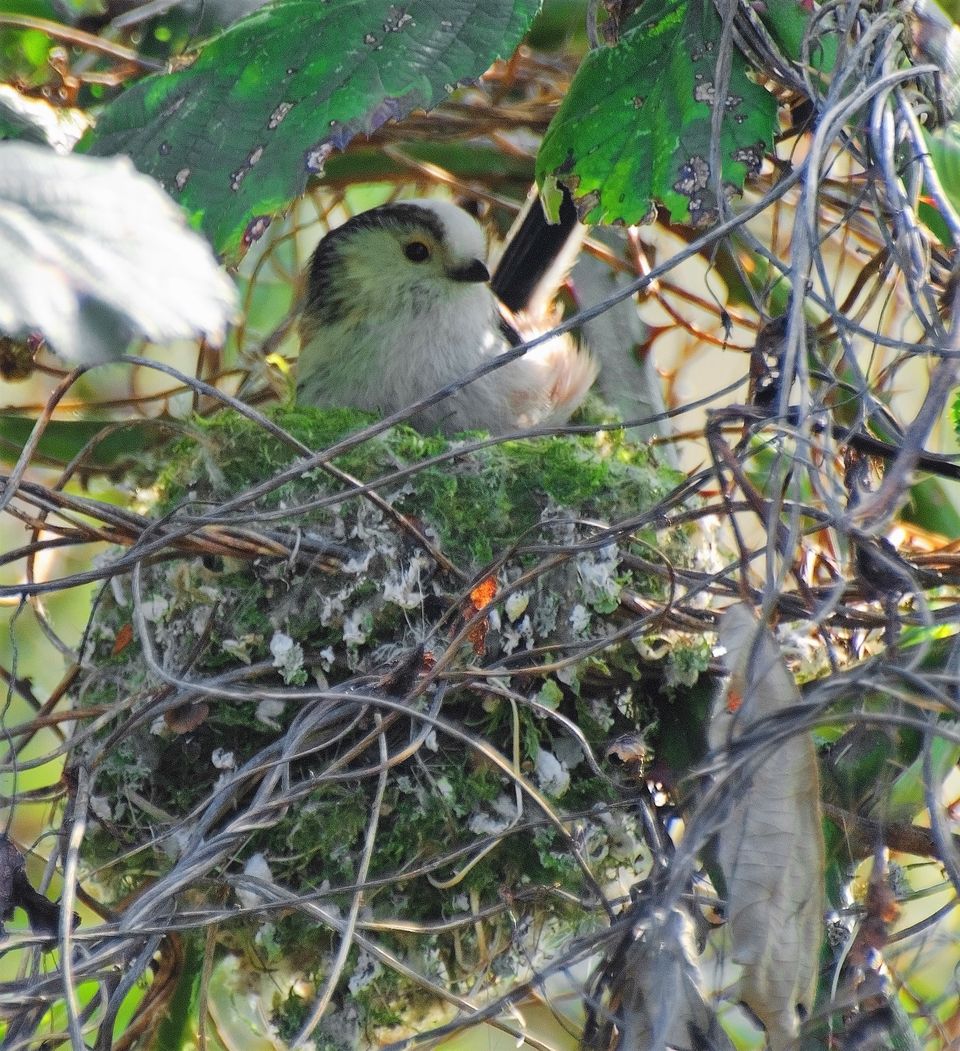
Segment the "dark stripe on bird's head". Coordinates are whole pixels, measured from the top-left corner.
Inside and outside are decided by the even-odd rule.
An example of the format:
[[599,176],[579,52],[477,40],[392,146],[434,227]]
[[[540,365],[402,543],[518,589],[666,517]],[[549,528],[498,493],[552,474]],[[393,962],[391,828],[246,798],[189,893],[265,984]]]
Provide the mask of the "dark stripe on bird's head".
[[[445,242],[446,232],[444,225],[432,210],[417,205],[400,202],[368,210],[358,214],[324,236],[313,253],[309,269],[305,313],[320,323],[331,323],[341,317],[350,305],[344,301],[344,290],[337,288],[332,276],[342,247],[359,232],[370,229],[390,229],[411,231],[425,230],[439,243]],[[464,278],[464,280],[487,280],[489,276],[484,266],[485,278]]]

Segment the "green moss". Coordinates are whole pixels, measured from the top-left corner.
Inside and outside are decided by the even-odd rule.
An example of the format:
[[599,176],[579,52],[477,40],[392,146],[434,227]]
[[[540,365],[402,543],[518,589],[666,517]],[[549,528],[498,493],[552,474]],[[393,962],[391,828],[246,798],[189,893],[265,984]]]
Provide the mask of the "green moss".
[[276,1006],[271,1019],[281,1039],[286,1043],[290,1043],[302,1029],[310,1014],[311,1005],[304,999],[292,991]]
[[[542,437],[501,443],[419,471],[413,491],[399,495],[399,508],[423,518],[436,530],[448,555],[476,567],[490,561],[494,552],[514,542],[539,521],[545,505],[573,506],[599,516],[619,508],[623,514],[647,505],[681,477],[654,465],[644,448],[631,446],[616,432],[562,438]],[[222,412],[210,420],[198,421],[196,437],[176,442],[159,481],[162,511],[178,506],[183,500],[233,495],[294,464],[300,454],[243,417]],[[437,436],[426,437],[401,425],[348,451],[332,462],[365,483],[426,459],[456,451],[456,442]],[[275,423],[311,449],[320,450],[364,428],[373,418],[354,411],[295,407],[278,409],[271,414]],[[293,482],[262,499],[266,509],[301,502],[304,489]],[[312,480],[320,490],[336,494],[344,489],[318,469]]]
[[321,928],[301,911],[291,911],[278,917],[274,926],[274,939],[278,953],[283,955],[291,967],[301,971],[307,981],[321,976],[323,953],[329,949],[332,943],[332,939],[329,933]]
[[578,865],[567,851],[556,829],[551,827],[537,830],[533,835],[532,843],[536,858],[542,871],[542,881],[548,885],[553,885],[574,891],[580,886],[581,878]]
[[326,880],[334,885],[351,883],[355,875],[355,848],[369,820],[369,800],[364,786],[357,784],[336,784],[324,786],[309,794],[291,813],[287,819],[255,837],[253,847],[269,857],[289,859],[284,863],[275,863],[275,876],[285,882],[292,880],[310,886],[318,886]]
[[570,787],[563,800],[566,808],[572,811],[576,811],[600,804],[615,802],[620,796],[616,783],[612,780],[585,774],[572,779]]
[[[274,1005],[271,1020],[285,1046],[293,1041],[309,1018],[313,1006],[311,1002],[291,990],[286,997],[279,999]],[[334,1032],[322,1019],[311,1037],[309,1046],[316,1051],[354,1051],[357,1045],[355,1032]]]
[[[301,455],[294,446],[265,431],[244,416],[224,412],[208,418],[194,418],[194,434],[172,444],[164,468],[158,476],[158,487],[162,495],[160,507],[166,510],[195,494],[204,498],[228,493],[234,496],[253,483],[267,478],[291,465]],[[294,408],[278,408],[271,413],[274,422],[298,441],[312,449],[322,450],[373,422],[373,417],[353,410],[332,409],[319,412]],[[361,465],[356,453],[348,453],[334,462],[347,471]],[[265,501],[275,507],[293,490],[283,487]]]
[[[509,758],[518,744],[522,771],[536,783],[540,751],[570,757],[579,747],[557,721],[525,702],[538,700],[577,725],[601,760],[612,736],[649,727],[665,669],[674,668],[678,684],[696,673],[703,654],[681,645],[655,663],[626,635],[597,654],[595,642],[631,623],[619,595],[624,586],[665,597],[666,585],[653,574],[636,574],[626,552],[652,562],[657,548],[680,566],[691,556],[683,532],[618,531],[665,496],[679,479],[616,434],[537,438],[472,449],[469,444],[396,427],[338,456],[336,464],[363,482],[379,481],[380,498],[424,532],[462,572],[449,573],[390,515],[317,468],[238,510],[238,527],[267,529],[297,551],[305,540],[324,540],[344,550],[342,565],[309,557],[204,560],[189,554],[145,566],[141,577],[153,645],[161,664],[184,678],[227,683],[288,698],[271,706],[207,693],[182,722],[150,714],[170,690],[147,674],[137,640],[116,650],[114,641],[133,619],[123,588],[104,592],[93,627],[81,703],[122,707],[89,744],[93,752],[109,737],[113,749],[97,761],[95,793],[111,807],[110,835],[128,847],[130,862],[113,873],[129,892],[172,863],[155,841],[169,823],[203,811],[225,771],[264,758],[263,773],[275,769],[274,743],[296,719],[331,702],[280,692],[293,684],[336,686],[351,679],[399,698],[408,691],[391,680],[419,648],[448,657],[441,715]],[[430,922],[502,903],[505,894],[520,895],[511,910],[435,938],[377,931],[383,945],[421,969],[426,959],[452,988],[529,964],[515,932],[525,922],[581,923],[548,891],[555,886],[582,893],[584,876],[553,829],[511,831],[517,789],[509,777],[462,741],[440,733],[388,772],[370,875],[364,908],[376,918]],[[346,713],[327,738],[325,729],[283,773],[303,794],[237,845],[230,867],[260,851],[277,883],[301,895],[332,887],[325,901],[346,911],[359,865],[377,778],[348,776],[377,762],[375,748],[347,759],[335,782],[321,776],[375,726],[368,713],[353,727]],[[221,504],[295,465],[301,454],[244,418],[223,412],[171,446],[158,482],[155,515],[177,516]],[[599,814],[616,789],[577,758],[567,787],[543,784],[558,812],[599,813],[579,820],[601,879],[613,835]],[[336,939],[300,913],[273,917],[276,960],[320,981]],[[273,421],[311,449],[320,450],[367,425],[369,418],[354,412],[283,408],[271,413]],[[518,589],[474,643],[450,647],[472,609],[464,582],[491,576]],[[365,1026],[396,1025],[412,1004],[410,986],[384,973],[355,996]],[[391,755],[400,752],[420,728],[413,713],[394,722],[388,733]],[[283,1032],[299,1031],[303,1001],[291,996],[275,1008]],[[513,691],[514,703],[493,697],[472,670],[491,670]],[[94,825],[88,858],[110,860],[109,845]],[[503,843],[478,855],[487,829],[504,830]],[[260,786],[255,774],[234,799],[238,811]],[[410,872],[434,861],[433,882]],[[141,718],[129,720],[131,683]],[[583,641],[594,655],[570,661]],[[277,659],[278,639],[296,660]],[[422,468],[424,459],[449,455],[444,462]],[[537,822],[537,812],[526,808],[523,822]]]
[[411,991],[408,984],[392,971],[384,971],[374,980],[354,994],[354,1002],[360,1012],[365,1024],[364,1028],[388,1027],[398,1025],[403,1022],[405,1012],[409,1011],[412,1005],[410,999]]

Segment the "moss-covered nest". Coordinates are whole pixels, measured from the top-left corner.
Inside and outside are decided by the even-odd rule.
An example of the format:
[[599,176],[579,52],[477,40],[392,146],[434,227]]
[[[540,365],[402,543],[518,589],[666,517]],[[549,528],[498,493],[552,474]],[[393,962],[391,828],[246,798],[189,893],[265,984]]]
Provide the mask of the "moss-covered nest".
[[[672,689],[694,681],[710,656],[701,638],[659,632],[640,599],[666,599],[670,567],[693,562],[690,539],[679,529],[664,531],[658,505],[681,479],[613,432],[490,443],[427,437],[400,426],[347,449],[333,461],[339,476],[306,462],[290,441],[245,418],[223,412],[162,453],[155,480],[142,499],[156,522],[136,571],[115,576],[100,595],[88,633],[81,703],[99,709],[81,756],[92,771],[95,815],[84,848],[106,897],[134,903],[137,921],[213,929],[220,951],[245,943],[275,978],[274,1032],[291,1036],[325,980],[340,975],[336,997],[317,1033],[318,1047],[348,1046],[436,1021],[437,997],[428,984],[481,998],[501,993],[567,946],[572,935],[603,923],[597,889],[629,885],[647,865],[623,772],[606,759],[611,742],[626,735],[636,756]],[[303,446],[320,451],[371,422],[355,412],[283,409],[271,421]],[[349,915],[356,928],[346,961],[335,956]],[[425,980],[397,975],[390,954]],[[359,496],[348,477],[375,487]]]

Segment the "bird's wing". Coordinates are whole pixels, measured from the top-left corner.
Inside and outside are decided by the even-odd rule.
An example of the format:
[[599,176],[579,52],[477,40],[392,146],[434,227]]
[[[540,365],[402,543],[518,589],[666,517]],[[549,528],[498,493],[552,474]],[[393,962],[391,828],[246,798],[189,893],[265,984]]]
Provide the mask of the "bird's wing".
[[579,223],[576,208],[568,192],[564,191],[557,224],[548,222],[535,185],[514,225],[508,233],[503,253],[492,272],[491,287],[498,299],[514,312],[522,312],[533,318],[549,313],[558,291],[575,261],[587,232],[587,227]]

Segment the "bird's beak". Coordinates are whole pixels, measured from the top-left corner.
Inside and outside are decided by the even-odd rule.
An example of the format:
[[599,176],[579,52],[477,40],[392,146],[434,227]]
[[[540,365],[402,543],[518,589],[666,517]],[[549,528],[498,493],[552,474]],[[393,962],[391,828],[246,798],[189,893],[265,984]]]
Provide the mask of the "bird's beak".
[[475,283],[486,282],[490,280],[490,273],[483,261],[478,259],[474,259],[469,262],[452,270],[448,271],[448,275],[453,281]]

